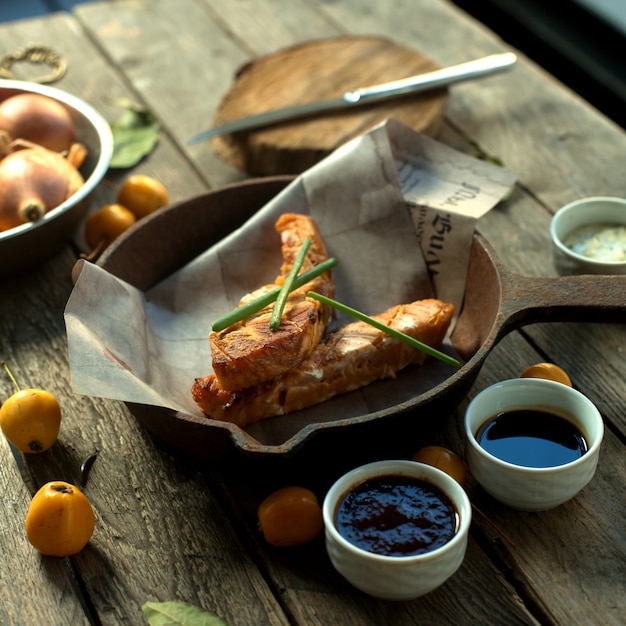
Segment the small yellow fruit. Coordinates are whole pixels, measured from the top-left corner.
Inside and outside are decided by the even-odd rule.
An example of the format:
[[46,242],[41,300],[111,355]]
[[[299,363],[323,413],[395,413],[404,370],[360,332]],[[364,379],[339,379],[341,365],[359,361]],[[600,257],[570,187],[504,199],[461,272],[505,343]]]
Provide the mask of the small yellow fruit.
[[5,436],[17,449],[25,453],[38,453],[49,449],[57,439],[61,422],[61,408],[55,397],[50,393],[41,389],[22,389],[8,398],[0,408],[0,425]]
[[169,196],[167,190],[164,185],[155,179],[146,175],[137,174],[129,177],[123,184],[118,193],[117,202],[128,209],[139,219],[167,205],[169,201]]
[[429,465],[441,470],[456,480],[463,487],[466,477],[466,468],[464,462],[458,455],[446,448],[432,445],[433,446],[427,446],[421,449],[412,456],[412,460],[418,462]]
[[567,373],[563,369],[556,365],[551,363],[538,363],[525,369],[520,376],[522,378],[537,378],[555,381],[563,384],[572,387],[572,383]]
[[40,488],[31,501],[26,518],[25,527],[28,540],[38,551],[45,555],[61,557],[69,556],[80,552],[88,542],[93,534],[95,526],[95,518],[93,510],[87,498],[75,485],[62,481],[51,481]]
[[258,523],[266,541],[273,546],[284,547],[291,547],[301,545],[309,542],[319,535],[323,527],[322,510],[315,494],[307,488],[296,486],[289,486],[275,491],[263,500],[258,508]]
[[89,215],[85,224],[85,238],[89,246],[94,249],[100,246],[101,251],[120,235],[133,225],[136,220],[135,216],[130,210],[123,206],[118,204],[110,204],[102,207]]

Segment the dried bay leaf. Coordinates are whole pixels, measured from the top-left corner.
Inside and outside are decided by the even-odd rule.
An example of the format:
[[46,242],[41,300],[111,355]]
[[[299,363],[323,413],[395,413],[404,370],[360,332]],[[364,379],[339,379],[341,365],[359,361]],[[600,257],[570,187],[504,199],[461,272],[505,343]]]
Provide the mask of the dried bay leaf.
[[129,101],[121,101],[119,104],[125,107],[124,113],[110,126],[113,136],[113,153],[110,165],[111,168],[128,168],[134,166],[143,158],[152,152],[159,138],[160,124],[155,114],[149,110]]
[[142,607],[142,611],[150,626],[228,626],[228,624],[216,616],[188,603],[176,601],[169,602],[147,602]]

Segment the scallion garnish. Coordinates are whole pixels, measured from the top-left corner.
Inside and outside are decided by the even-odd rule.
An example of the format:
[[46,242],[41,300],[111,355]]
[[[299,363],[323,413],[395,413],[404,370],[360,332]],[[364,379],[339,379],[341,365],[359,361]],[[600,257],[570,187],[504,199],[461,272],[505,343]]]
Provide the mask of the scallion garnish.
[[[222,316],[213,322],[212,329],[215,332],[219,332],[259,311],[274,302],[275,302],[282,287],[277,287],[250,302],[238,307],[230,312]],[[339,263],[332,257],[320,263],[311,269],[299,275],[292,284],[292,291],[301,287],[307,283],[328,271]]]
[[307,296],[330,306],[359,320],[367,323],[391,336],[396,338],[419,350],[424,352],[450,365],[461,367],[462,365],[458,360],[417,340],[402,332],[392,328],[381,322],[344,304],[312,291],[308,291]]
[[272,315],[270,322],[270,330],[275,331],[279,328],[282,315],[285,306],[290,292],[293,288],[293,284],[302,266],[311,243],[311,239],[307,237],[301,246],[290,270],[286,277],[284,282],[281,287],[274,305]]

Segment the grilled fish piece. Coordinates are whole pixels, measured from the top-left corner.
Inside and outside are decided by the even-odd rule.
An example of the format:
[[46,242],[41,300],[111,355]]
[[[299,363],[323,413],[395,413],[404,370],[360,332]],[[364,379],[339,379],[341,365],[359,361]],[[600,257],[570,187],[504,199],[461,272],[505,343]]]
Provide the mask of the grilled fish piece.
[[[211,332],[209,339],[211,348],[213,370],[223,389],[234,390],[250,387],[275,378],[295,367],[311,354],[322,338],[332,314],[331,308],[305,296],[310,289],[332,298],[334,293],[334,285],[330,271],[290,293],[278,329],[272,332],[269,327],[273,306],[269,306],[250,317],[219,332]],[[316,224],[310,216],[289,213],[281,216],[275,225],[280,236],[283,261],[281,272],[274,284],[264,286],[241,299],[240,306],[269,290],[283,284],[305,239],[309,236],[311,243],[300,273],[309,270],[328,258],[326,248]]]
[[[331,335],[327,343],[319,344],[312,354],[297,367],[273,380],[239,391],[225,390],[214,375],[196,379],[192,388],[193,398],[204,413],[212,418],[235,423],[242,427],[253,422],[313,406],[330,398],[365,386],[377,380],[395,377],[399,371],[410,365],[421,365],[429,356],[420,351],[364,322],[356,321],[341,328]],[[429,299],[392,307],[374,318],[436,349],[440,346],[453,316],[454,306],[438,300]]]

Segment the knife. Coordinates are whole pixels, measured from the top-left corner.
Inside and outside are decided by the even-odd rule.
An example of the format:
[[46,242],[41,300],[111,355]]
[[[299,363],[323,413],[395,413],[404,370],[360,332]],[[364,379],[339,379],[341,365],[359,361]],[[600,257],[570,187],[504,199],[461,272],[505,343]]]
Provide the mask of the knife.
[[510,69],[516,63],[516,55],[512,53],[499,53],[446,68],[390,82],[348,91],[338,98],[295,105],[248,116],[224,123],[200,134],[187,141],[188,145],[199,143],[221,135],[270,126],[286,121],[334,110],[348,109],[402,96],[406,96],[426,90],[445,87],[455,83],[488,76]]

